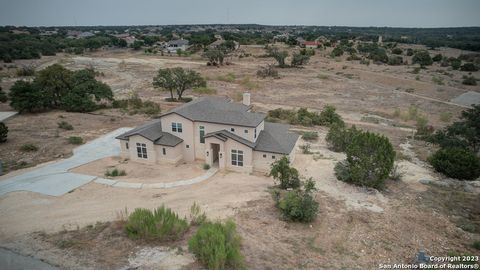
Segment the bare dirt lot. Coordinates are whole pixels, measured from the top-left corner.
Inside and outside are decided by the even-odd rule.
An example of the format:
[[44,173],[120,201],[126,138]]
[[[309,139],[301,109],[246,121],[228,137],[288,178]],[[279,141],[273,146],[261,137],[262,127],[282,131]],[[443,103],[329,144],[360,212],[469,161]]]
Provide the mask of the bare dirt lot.
[[[165,259],[142,269],[201,269],[185,249],[188,236],[176,243],[144,243],[127,239],[114,221],[120,212],[138,207],[152,208],[165,204],[184,216],[194,201],[198,202],[212,219],[234,217],[243,240],[243,249],[248,269],[376,269],[378,263],[409,263],[421,248],[429,254],[443,256],[450,254],[479,254],[470,244],[480,239],[479,193],[465,191],[460,185],[454,188],[420,184],[419,179],[440,180],[446,178],[434,172],[424,161],[434,149],[430,144],[409,140],[416,122],[408,116],[413,105],[416,109],[415,114],[424,115],[435,128],[442,127],[457,119],[464,106],[452,103],[451,99],[469,91],[480,92],[479,86],[461,85],[461,77],[467,73],[448,69],[435,64],[414,74],[414,66],[361,65],[356,61],[329,58],[329,51],[318,51],[304,68],[279,69],[280,79],[260,79],[255,75],[260,66],[274,63],[274,59],[259,57],[266,52],[260,47],[242,46],[236,54],[253,55],[241,58],[232,57],[232,64],[218,68],[206,66],[198,54],[186,57],[148,55],[126,50],[101,51],[80,56],[60,55],[35,60],[38,69],[58,62],[73,70],[91,66],[103,74],[99,79],[109,84],[118,99],[136,93],[143,99],[159,103],[163,113],[178,104],[163,101],[169,94],[154,89],[151,83],[157,68],[179,66],[196,70],[207,78],[208,84],[217,94],[238,100],[242,92],[251,91],[254,110],[266,112],[271,109],[308,107],[313,110],[321,110],[325,104],[334,105],[347,123],[386,135],[394,145],[403,175],[402,181],[389,181],[384,191],[379,192],[351,186],[336,180],[333,171],[334,164],[344,156],[327,150],[324,138],[327,128],[309,128],[319,132],[319,139],[311,143],[313,155],[298,154],[294,165],[304,177],[311,176],[317,183],[320,212],[316,221],[310,225],[295,224],[282,221],[268,192],[273,180],[262,175],[219,173],[207,181],[196,185],[165,190],[131,189],[114,188],[91,183],[59,198],[24,192],[11,193],[0,198],[0,245],[27,255],[32,255],[67,269],[117,269],[136,261],[148,262],[155,253]],[[89,140],[120,127],[140,125],[148,118],[143,115],[130,115],[114,109],[104,109],[91,114],[78,114],[57,111],[16,116],[6,122],[10,129],[8,142],[0,146],[0,157],[9,171],[70,155],[72,146],[65,139],[74,135]],[[101,177],[110,166],[127,170],[126,178],[155,180],[148,166],[136,171],[131,163],[121,164],[113,158],[99,161],[74,169]],[[166,181],[203,172],[199,166],[166,174]],[[35,152],[21,152],[20,146],[31,142],[40,148]],[[450,56],[459,56],[460,50],[442,49],[437,52]],[[3,78],[2,87],[6,90],[18,77]],[[59,121],[66,121],[73,125],[73,130],[58,129]],[[11,110],[7,104],[0,104],[0,110]],[[480,72],[472,72],[475,77],[480,77]],[[19,66],[29,61],[17,61]]]

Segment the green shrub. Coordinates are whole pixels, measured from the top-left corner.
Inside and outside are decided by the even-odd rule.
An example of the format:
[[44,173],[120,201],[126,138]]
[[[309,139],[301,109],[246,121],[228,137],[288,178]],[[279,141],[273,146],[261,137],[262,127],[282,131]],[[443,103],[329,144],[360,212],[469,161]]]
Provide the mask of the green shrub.
[[116,168],[112,169],[114,170],[108,170],[105,172],[105,176],[109,177],[126,176],[127,174],[125,170],[120,170]]
[[473,63],[466,63],[464,64],[460,67],[461,72],[462,71],[464,71],[473,72],[477,71],[480,69]]
[[26,76],[34,76],[35,74],[35,68],[32,66],[23,66],[23,67],[19,69],[15,72],[18,74],[16,75],[21,77]]
[[279,75],[277,70],[276,70],[274,65],[268,65],[265,67],[260,67],[260,68],[257,72],[257,76],[263,78],[271,77],[274,78],[279,78]]
[[428,52],[429,51],[424,50],[420,50],[415,53],[412,58],[412,62],[413,64],[417,63],[421,65],[422,67],[432,65],[433,61]]
[[207,221],[207,217],[205,213],[206,212],[202,212],[200,206],[195,202],[194,202],[191,207],[190,210],[190,224],[193,225],[199,225],[204,223]]
[[214,89],[206,86],[204,87],[197,87],[192,89],[193,93],[199,94],[212,95],[217,93],[218,92]]
[[4,103],[8,101],[8,97],[7,94],[3,91],[1,87],[0,88],[0,103]]
[[457,70],[460,69],[462,61],[459,59],[451,57],[450,59],[449,57],[449,61],[451,66],[453,70]]
[[160,107],[157,103],[150,101],[143,101],[136,93],[127,99],[114,100],[112,103],[112,107],[121,109],[126,112],[127,112],[131,115],[138,114],[145,114],[150,116],[154,116],[159,115],[161,111]]
[[347,129],[343,126],[333,125],[327,134],[326,139],[329,149],[336,152],[344,152],[351,143],[354,137],[362,131],[357,130],[355,126],[350,127],[352,128]]
[[203,169],[205,170],[209,170],[210,169],[210,165],[205,163],[204,165],[203,163]]
[[282,158],[275,161],[271,166],[270,176],[272,176],[279,185],[280,189],[298,188],[301,184],[298,171],[294,168],[290,166],[290,162],[286,156],[283,156]]
[[437,54],[431,59],[435,62],[438,62],[442,60],[443,56],[442,58],[442,54]]
[[2,122],[0,122],[0,143],[2,143],[6,142],[8,134],[8,127]]
[[345,160],[337,162],[337,163],[334,168],[334,172],[337,179],[342,181],[345,182],[351,182],[351,177],[350,172],[347,161]]
[[65,121],[62,121],[57,123],[59,129],[60,128],[66,130],[73,130],[74,128],[71,124]]
[[467,85],[477,85],[477,79],[473,76],[463,76],[463,79],[462,84]]
[[[393,168],[395,156],[395,152],[389,140],[384,136],[368,132],[360,132],[354,136],[353,135],[352,141],[346,149],[347,158],[345,167],[348,171],[348,177],[339,177],[340,180],[362,186],[372,187],[377,189],[382,188],[385,180],[389,175]],[[336,171],[341,168],[336,168]]]
[[341,46],[337,46],[332,50],[331,55],[333,57],[335,57],[343,55],[344,53],[343,48],[342,50]]
[[208,222],[201,225],[194,236],[189,241],[189,250],[196,255],[199,261],[203,263],[208,269],[217,270],[224,269],[229,266],[233,269],[242,269],[244,265],[244,259],[240,251],[241,239],[236,230],[236,226],[234,222],[229,220],[223,224],[219,222],[213,223]]
[[343,126],[344,122],[341,117],[337,112],[336,114],[336,109],[334,106],[330,105],[326,105],[320,113],[320,120],[322,125],[330,126],[333,125],[338,125]]
[[316,141],[318,138],[318,132],[314,131],[306,131],[302,133],[302,138],[307,141]]
[[235,81],[236,79],[236,75],[233,73],[229,73],[225,75],[221,75],[217,76],[217,80],[226,82],[230,82],[230,83]]
[[400,48],[395,48],[391,50],[392,54],[401,55],[403,52],[404,51]]
[[128,237],[136,239],[159,240],[176,240],[180,237],[187,231],[189,227],[186,219],[180,219],[177,214],[170,209],[162,206],[152,211],[148,209],[138,208],[132,213],[129,216],[125,227]]
[[311,145],[308,143],[304,145],[301,145],[300,148],[302,149],[302,153],[305,154],[312,154],[311,149]]
[[306,222],[310,222],[314,220],[317,214],[318,210],[319,204],[313,197],[311,193],[312,191],[316,190],[315,186],[315,182],[310,178],[303,183],[303,188],[298,188],[294,190],[290,191],[284,191],[276,189],[272,191],[272,195],[275,202],[276,207],[280,209],[283,219],[291,221]]
[[453,115],[449,112],[441,112],[440,115],[440,120],[443,122],[449,122],[451,120],[452,116]]
[[77,136],[71,136],[68,138],[68,142],[71,144],[78,145],[83,144],[83,142],[84,142],[82,138]]
[[31,143],[25,143],[27,144],[23,144],[20,148],[21,151],[28,152],[34,152],[38,151],[38,147],[35,145]]
[[442,77],[433,76],[432,78],[432,82],[433,82],[438,85],[444,85],[444,81]]
[[392,56],[388,58],[388,65],[402,65],[403,63],[403,57],[401,56]]
[[437,171],[442,173],[449,177],[458,179],[473,180],[480,176],[480,158],[478,157],[472,152],[466,149],[457,147],[449,147],[447,148],[443,148],[439,150],[430,157],[429,161],[431,164]]

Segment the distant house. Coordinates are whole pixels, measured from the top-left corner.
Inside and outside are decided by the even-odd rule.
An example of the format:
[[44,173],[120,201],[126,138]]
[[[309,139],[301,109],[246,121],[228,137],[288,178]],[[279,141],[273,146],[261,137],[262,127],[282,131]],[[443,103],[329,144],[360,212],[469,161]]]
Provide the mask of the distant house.
[[[221,38],[220,38],[208,45],[208,48],[212,49],[216,49],[217,48],[226,41]],[[234,50],[237,50],[240,46],[238,42],[237,41],[233,41],[235,45],[234,48]]]
[[311,49],[315,49],[317,48],[322,44],[318,41],[303,41],[300,46],[304,48]]
[[116,37],[120,39],[122,39],[126,41],[127,45],[128,46],[129,46],[134,43],[134,42],[136,39],[135,37],[127,33],[122,33],[124,34],[119,34],[113,35]]
[[185,51],[189,48],[189,40],[179,39],[177,40],[172,40],[167,43],[167,45],[166,49],[170,52],[175,52],[180,49],[180,50]]
[[251,112],[250,93],[244,93],[242,104],[232,102],[224,98],[214,97],[204,97],[193,100],[164,114],[158,119],[127,132],[117,137],[120,142],[121,150],[121,156],[137,162],[156,164],[166,163],[175,165],[196,160],[201,160],[210,165],[219,167],[219,169],[250,173],[254,171],[267,172],[271,164],[283,156],[287,156],[292,162],[295,157],[295,148],[299,139],[299,135],[289,131],[289,125],[265,122],[266,114]]

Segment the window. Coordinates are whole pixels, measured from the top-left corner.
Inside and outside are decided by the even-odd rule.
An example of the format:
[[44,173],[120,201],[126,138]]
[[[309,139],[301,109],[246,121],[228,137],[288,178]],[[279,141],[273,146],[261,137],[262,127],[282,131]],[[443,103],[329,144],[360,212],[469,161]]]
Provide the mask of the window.
[[231,132],[235,132],[235,128],[231,128]]
[[256,140],[257,134],[257,130],[255,127],[254,132],[254,137]]
[[272,155],[272,159],[275,159],[275,157],[276,156]]
[[265,154],[263,154],[263,158],[266,158],[267,155]]
[[182,133],[182,124],[180,123],[176,123],[172,122],[172,132],[177,132]]
[[245,128],[244,133],[248,133],[248,129],[246,129]]
[[243,166],[243,151],[239,150],[232,150],[231,152],[231,156],[232,162],[231,160],[232,165],[237,166]]
[[166,155],[166,148],[162,148],[163,155]]
[[129,144],[130,143],[126,142],[126,149],[129,149]]
[[189,145],[186,145],[186,148],[189,148]]
[[205,128],[204,126],[200,126],[199,129],[200,143],[205,143]]
[[149,158],[147,156],[147,151],[146,144],[140,143],[136,143],[137,149],[137,155],[139,158],[143,158],[145,159]]

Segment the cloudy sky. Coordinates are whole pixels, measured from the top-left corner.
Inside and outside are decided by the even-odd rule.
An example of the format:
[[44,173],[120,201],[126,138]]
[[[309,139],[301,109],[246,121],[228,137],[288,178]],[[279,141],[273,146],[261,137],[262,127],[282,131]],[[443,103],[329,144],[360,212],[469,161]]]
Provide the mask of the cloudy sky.
[[252,23],[274,25],[379,26],[402,27],[439,27],[480,26],[480,0],[235,0],[171,0],[167,1],[159,0],[0,0],[0,25],[53,26],[78,25],[131,25],[186,24],[239,23]]

